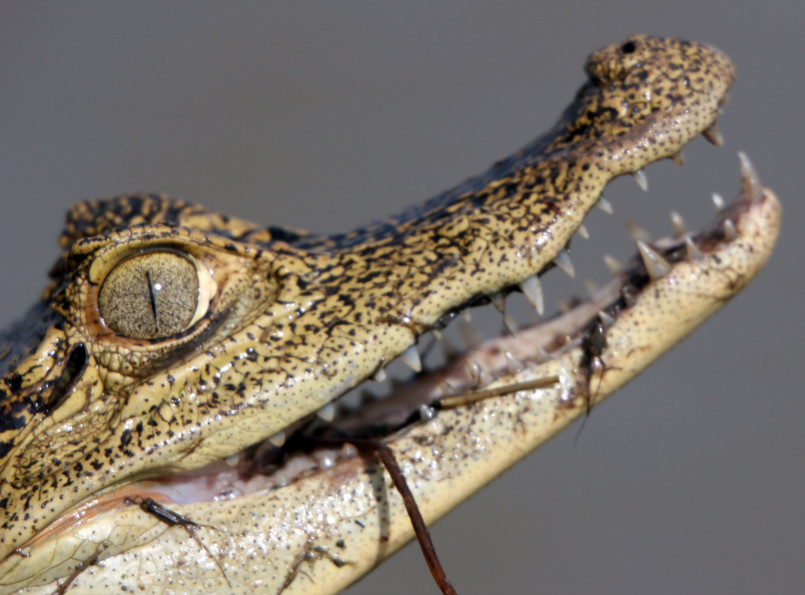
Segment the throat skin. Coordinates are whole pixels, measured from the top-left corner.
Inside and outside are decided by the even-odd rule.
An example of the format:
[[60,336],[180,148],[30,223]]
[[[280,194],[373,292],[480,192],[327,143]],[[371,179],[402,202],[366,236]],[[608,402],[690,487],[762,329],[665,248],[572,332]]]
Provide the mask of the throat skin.
[[[198,468],[236,453],[292,425],[379,371],[460,308],[508,291],[551,267],[611,178],[639,171],[653,161],[676,156],[688,141],[711,129],[735,73],[723,53],[695,42],[636,36],[593,53],[586,64],[587,80],[551,131],[479,176],[384,221],[326,237],[278,227],[266,227],[215,213],[188,202],[157,195],[129,195],[80,203],[71,210],[60,242],[62,253],[51,274],[53,282],[30,316],[0,335],[0,528],[0,558],[16,568],[14,550],[30,551],[44,528],[64,515],[122,486],[175,471]],[[186,328],[170,337],[127,338],[107,325],[97,299],[101,286],[118,264],[136,255],[159,250],[184,254],[199,272],[199,308]],[[68,365],[79,348],[87,355],[79,372]]]

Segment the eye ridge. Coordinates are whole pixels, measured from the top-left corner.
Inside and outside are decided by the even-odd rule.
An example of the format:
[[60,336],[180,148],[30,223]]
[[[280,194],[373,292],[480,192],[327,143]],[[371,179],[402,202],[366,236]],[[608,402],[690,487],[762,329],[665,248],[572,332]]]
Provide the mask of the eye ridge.
[[197,265],[190,256],[178,251],[162,247],[131,254],[116,264],[108,273],[98,294],[98,305],[104,324],[121,336],[134,339],[158,340],[168,338],[186,331],[194,320],[199,303],[200,280]]

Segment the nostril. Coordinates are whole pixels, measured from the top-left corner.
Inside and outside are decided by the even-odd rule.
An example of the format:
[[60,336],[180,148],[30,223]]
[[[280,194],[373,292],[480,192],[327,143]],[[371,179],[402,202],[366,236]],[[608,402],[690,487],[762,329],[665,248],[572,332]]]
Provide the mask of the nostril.
[[636,50],[636,44],[632,41],[626,41],[619,49],[620,54],[633,54]]

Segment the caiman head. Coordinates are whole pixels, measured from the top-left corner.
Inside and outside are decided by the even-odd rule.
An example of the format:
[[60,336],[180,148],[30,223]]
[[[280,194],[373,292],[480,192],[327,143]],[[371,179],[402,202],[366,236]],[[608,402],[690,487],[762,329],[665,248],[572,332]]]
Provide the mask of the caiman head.
[[[62,516],[133,483],[200,468],[238,453],[270,437],[276,445],[317,412],[330,419],[334,400],[365,380],[382,375],[384,366],[401,356],[416,369],[420,366],[414,347],[423,334],[444,328],[460,311],[520,290],[542,311],[540,276],[554,266],[571,269],[567,246],[588,210],[598,203],[605,185],[617,175],[636,174],[652,161],[676,157],[684,145],[699,134],[720,145],[715,120],[734,75],[732,65],[720,51],[695,43],[638,36],[592,53],[586,65],[588,79],[552,130],[479,176],[402,213],[342,235],[320,236],[278,227],[264,227],[208,211],[203,207],[157,195],[129,195],[78,204],[69,212],[50,286],[28,316],[0,337],[0,560],[26,552],[47,527]],[[576,407],[584,407],[580,390]]]

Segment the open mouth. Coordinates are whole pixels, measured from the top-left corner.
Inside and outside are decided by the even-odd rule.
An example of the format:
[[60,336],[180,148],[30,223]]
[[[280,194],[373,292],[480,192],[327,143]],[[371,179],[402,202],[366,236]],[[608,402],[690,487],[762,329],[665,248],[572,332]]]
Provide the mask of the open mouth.
[[[432,241],[450,240],[455,256],[438,253],[430,262],[434,278],[458,262],[460,271],[442,275],[448,288],[425,309],[431,280],[413,288],[426,296],[405,304],[401,316],[416,309],[437,316],[426,324],[400,320],[382,320],[396,335],[382,355],[368,339],[360,347],[368,353],[353,376],[383,382],[387,352],[415,370],[410,380],[390,384],[388,397],[355,401],[346,390],[352,379],[344,349],[339,350],[340,379],[323,378],[320,384],[341,400],[309,399],[319,409],[239,453],[195,470],[172,473],[164,463],[109,479],[109,483],[24,543],[26,557],[9,555],[2,571],[4,585],[44,584],[70,575],[65,585],[104,574],[128,589],[139,583],[203,585],[210,590],[254,584],[255,558],[272,591],[282,591],[297,579],[334,590],[347,585],[412,537],[411,523],[399,497],[374,456],[361,455],[353,444],[369,438],[393,450],[422,514],[430,523],[631,379],[737,293],[766,262],[776,238],[780,213],[776,197],[763,187],[746,155],[740,155],[741,193],[729,206],[716,198],[717,219],[701,232],[690,233],[679,217],[672,218],[674,236],[652,242],[634,229],[637,254],[624,266],[611,263],[613,278],[607,285],[535,325],[509,331],[425,370],[415,344],[399,354],[400,337],[424,344],[424,334],[436,335],[473,307],[491,302],[498,307],[509,293],[521,291],[541,316],[545,309],[539,277],[554,266],[574,274],[567,247],[572,232],[584,235],[583,216],[610,177],[630,172],[641,186],[647,185],[641,167],[654,159],[677,158],[679,149],[698,132],[718,146],[722,141],[714,120],[724,94],[714,91],[674,116],[661,102],[708,83],[695,59],[690,80],[673,80],[663,94],[658,84],[638,95],[624,82],[627,99],[608,105],[606,89],[632,76],[642,83],[636,47],[645,40],[640,36],[593,55],[588,65],[589,80],[553,131],[475,180],[486,187],[462,202],[461,187],[387,224],[392,230],[366,252],[418,242],[435,253]],[[439,227],[443,220],[472,228],[467,245],[459,231],[448,237]],[[177,516],[156,515],[131,503],[155,502]],[[482,237],[480,230],[496,216],[505,221],[500,230]],[[315,240],[301,237],[293,249],[309,251]],[[635,124],[628,119],[633,110],[650,114]],[[427,224],[417,237],[404,235],[422,221]],[[369,236],[381,226],[355,231],[355,237]],[[725,69],[723,92],[731,81],[731,67]],[[338,249],[354,249],[347,234]],[[494,252],[494,267],[480,262]],[[608,203],[599,196],[597,206],[607,211]],[[528,150],[540,158],[533,168]],[[625,122],[609,120],[620,111]],[[236,428],[227,434],[235,444]]]
[[[35,539],[37,554],[48,552],[47,542],[67,530],[84,524],[93,535],[115,532],[121,511],[143,516],[137,507],[125,505],[133,498],[153,498],[205,527],[208,517],[213,534],[228,529],[210,510],[225,507],[254,509],[255,502],[273,501],[279,511],[286,494],[327,489],[343,499],[345,493],[356,494],[355,482],[371,495],[377,463],[364,459],[345,437],[340,447],[316,445],[317,427],[336,427],[342,435],[372,437],[395,449],[426,518],[438,517],[451,503],[436,486],[452,474],[441,462],[451,452],[473,444],[493,460],[485,478],[462,484],[451,498],[462,499],[508,466],[625,383],[737,293],[761,267],[771,251],[779,222],[779,204],[770,190],[763,188],[748,158],[741,153],[741,193],[729,206],[716,199],[718,214],[711,226],[690,234],[677,219],[674,235],[648,244],[638,239],[635,257],[614,273],[612,281],[587,299],[537,324],[480,344],[436,370],[420,372],[383,399],[374,399],[357,407],[342,406],[310,416],[280,438],[276,436],[233,457],[201,469],[128,484],[90,502],[57,521]],[[518,447],[513,450],[496,417],[510,417],[510,435],[518,437]],[[408,522],[405,513],[398,513],[381,531],[389,533]],[[141,521],[140,540],[150,544],[155,521]],[[411,536],[409,527],[387,547],[392,551]],[[369,525],[358,513],[355,519],[340,519],[341,524]],[[359,553],[335,549],[341,558],[350,560]],[[460,396],[459,404],[445,403],[445,396]],[[119,547],[109,546],[108,555],[113,555]],[[315,568],[339,567],[322,563]],[[460,466],[462,457],[451,457]]]
[[[725,246],[740,239],[738,229],[761,210],[768,209],[766,191],[747,155],[740,153],[742,194],[728,206],[718,194],[712,198],[718,214],[712,225],[692,234],[678,217],[671,219],[675,235],[650,242],[634,237],[638,250],[624,266],[611,263],[613,279],[585,300],[579,300],[541,322],[484,342],[461,354],[452,356],[442,367],[425,371],[414,348],[399,358],[416,372],[405,382],[381,379],[391,387],[387,397],[364,397],[349,404],[350,396],[363,391],[360,385],[344,398],[348,403],[335,402],[259,444],[208,467],[155,479],[135,488],[127,486],[124,492],[150,495],[166,503],[182,504],[233,499],[259,491],[280,488],[319,471],[330,469],[359,454],[349,441],[369,439],[394,442],[394,438],[437,417],[439,410],[463,406],[481,399],[496,398],[549,386],[559,392],[555,407],[583,413],[601,398],[599,384],[612,366],[607,362],[607,334],[624,312],[635,306],[653,282],[668,276],[677,265],[699,262],[713,255]],[[583,356],[572,366],[561,365],[558,372],[541,378],[536,370],[551,369],[550,364],[578,350]],[[534,285],[524,285],[516,289],[528,293],[528,300],[542,313],[542,297]],[[441,319],[444,327],[459,316],[462,308]],[[518,378],[524,374],[528,379],[506,382],[506,378]],[[567,259],[557,266],[572,266]]]

